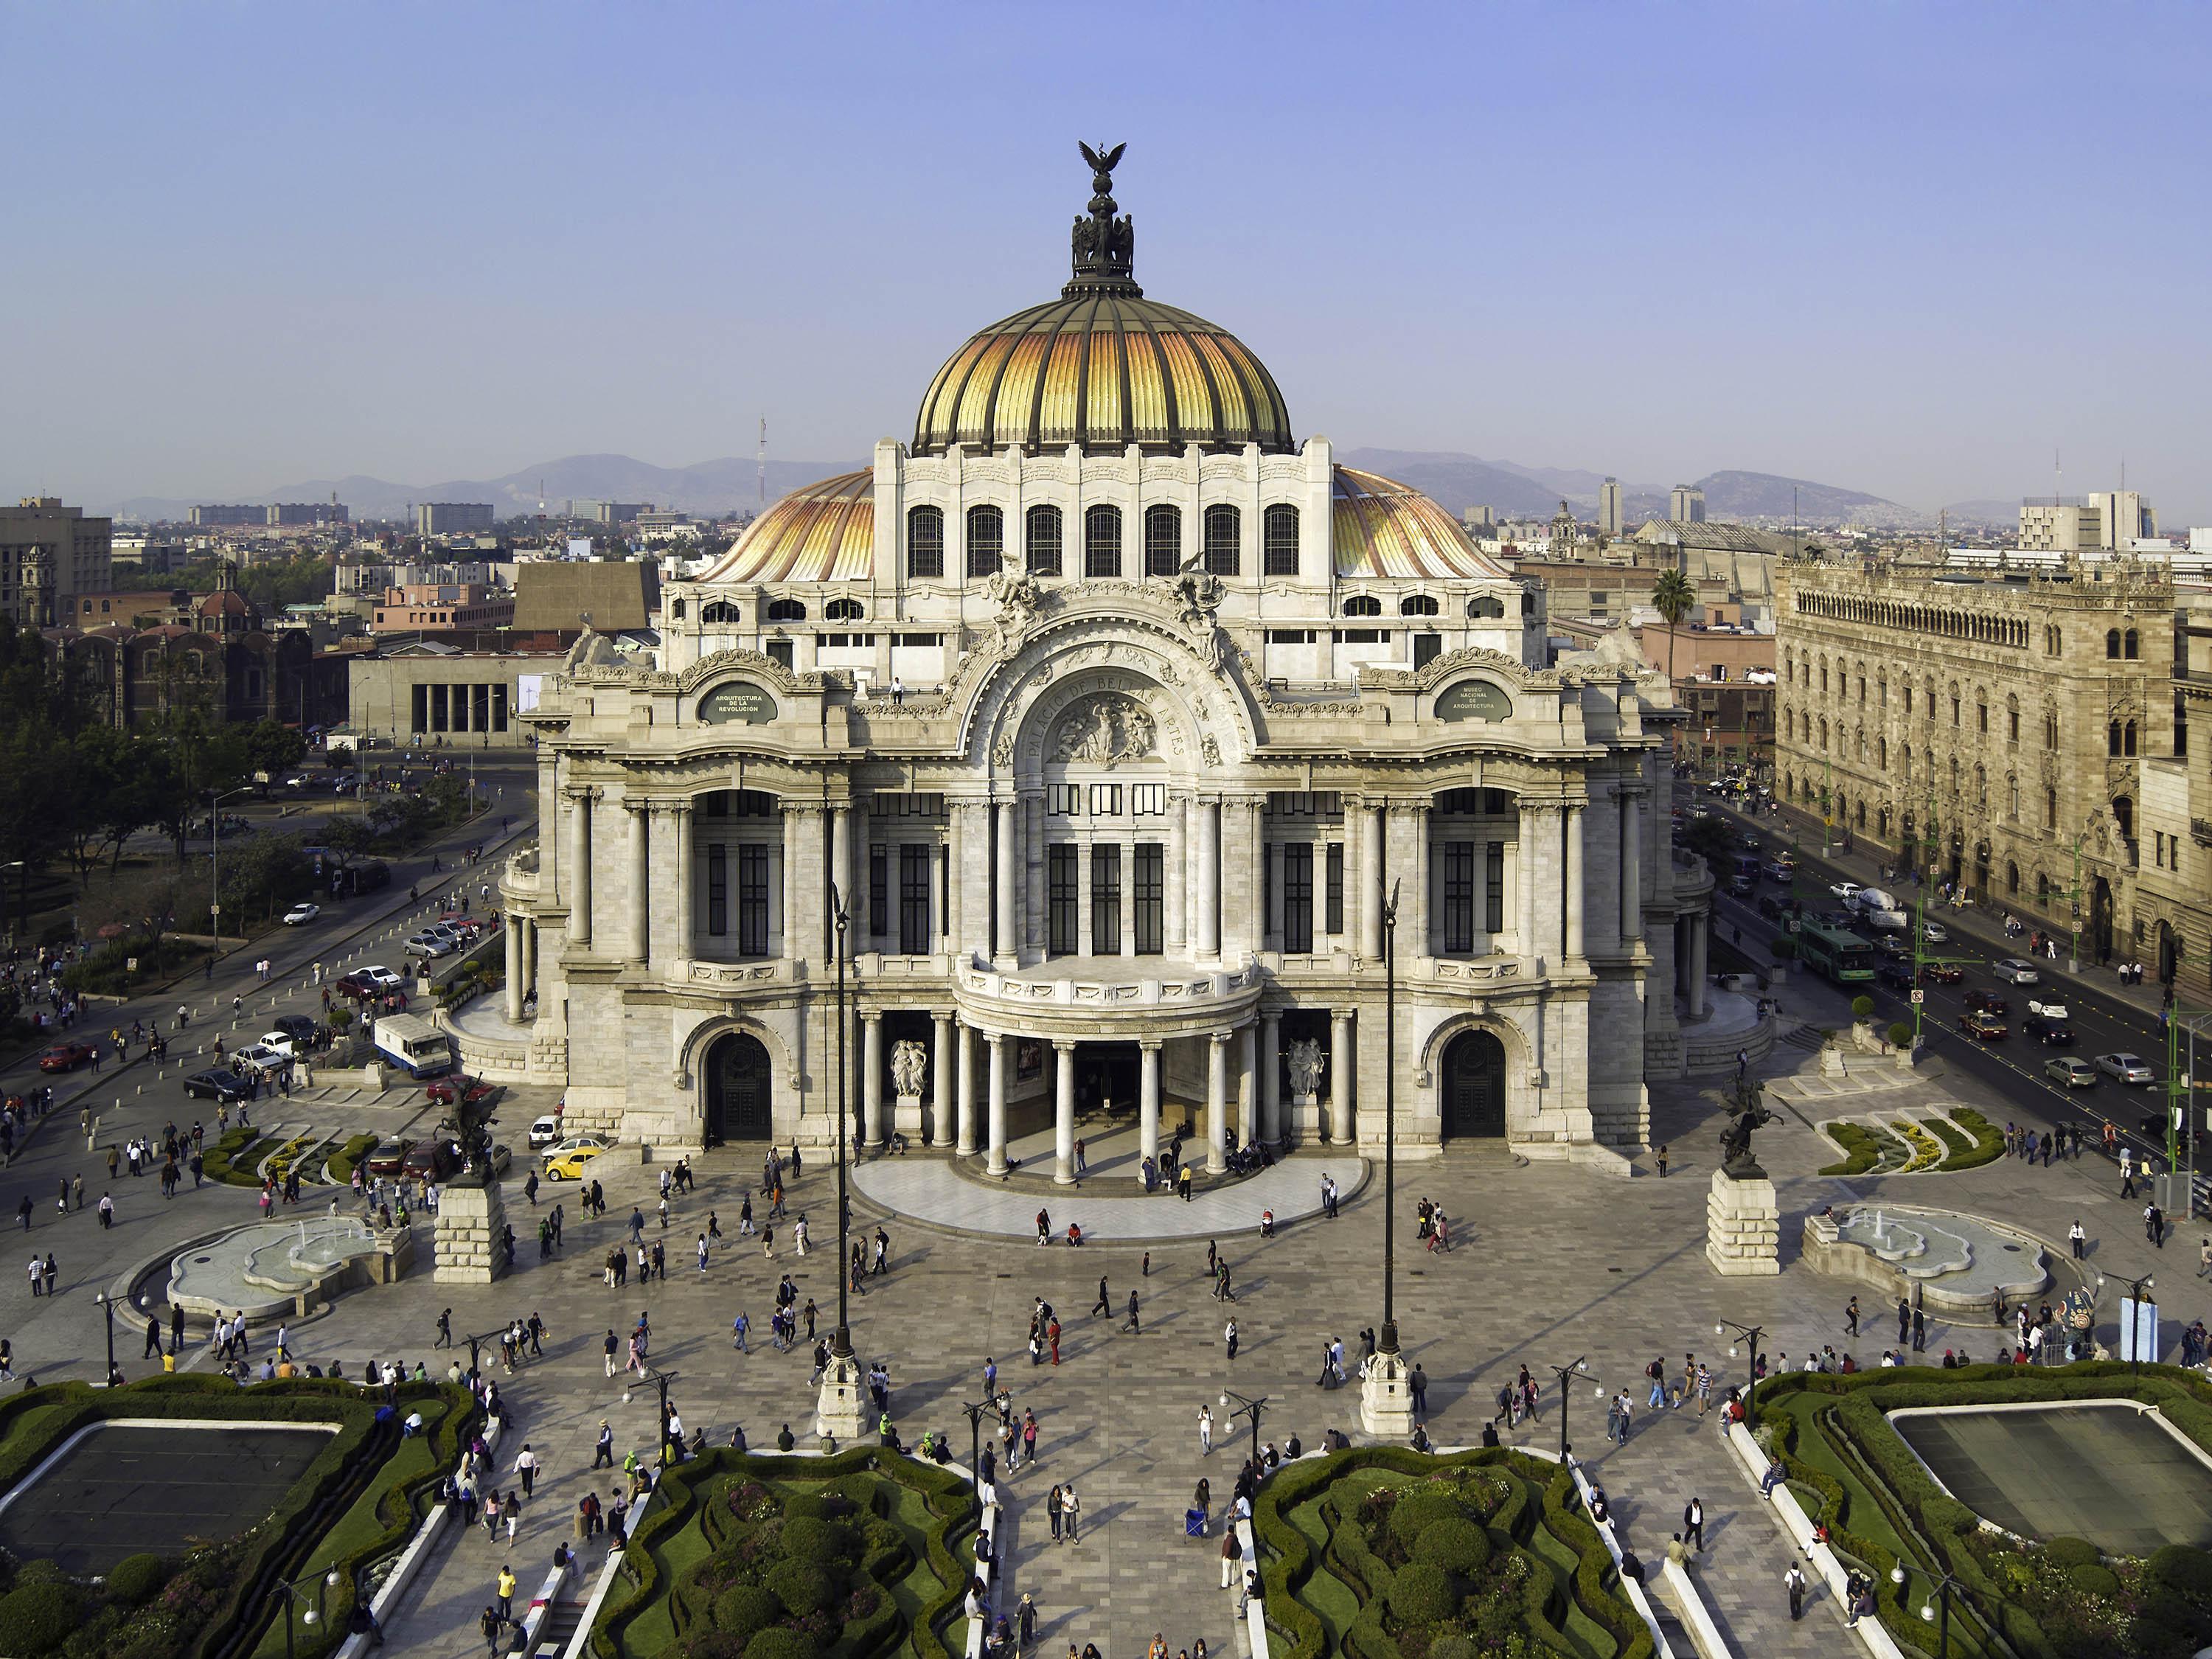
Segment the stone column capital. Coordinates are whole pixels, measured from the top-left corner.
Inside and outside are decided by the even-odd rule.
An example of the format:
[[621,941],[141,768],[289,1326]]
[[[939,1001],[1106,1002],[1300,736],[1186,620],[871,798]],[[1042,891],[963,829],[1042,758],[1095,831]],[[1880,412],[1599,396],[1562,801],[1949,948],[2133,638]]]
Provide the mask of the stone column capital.
[[1217,1030],[1208,1034],[1208,1040],[1217,1048],[1225,1048],[1236,1036],[1234,1029],[1226,1030]]
[[1160,1052],[1164,1045],[1163,1038],[1139,1038],[1139,1047],[1143,1053],[1155,1054]]
[[1066,1038],[1054,1038],[1052,1042],[1056,1052],[1065,1054],[1072,1054],[1078,1045],[1076,1040]]

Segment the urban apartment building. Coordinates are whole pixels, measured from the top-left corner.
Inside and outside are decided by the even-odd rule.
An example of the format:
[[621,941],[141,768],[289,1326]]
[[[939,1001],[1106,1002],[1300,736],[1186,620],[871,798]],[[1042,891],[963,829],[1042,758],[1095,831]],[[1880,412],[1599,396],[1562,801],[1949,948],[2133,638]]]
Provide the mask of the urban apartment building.
[[1669,493],[1669,520],[1681,523],[1703,523],[1706,517],[1705,498],[1701,489],[1692,486],[1675,486]]
[[416,583],[387,587],[376,604],[370,625],[372,634],[491,629],[511,626],[514,612],[514,597],[507,591],[483,582]]
[[85,516],[80,508],[64,506],[57,497],[23,497],[15,507],[0,507],[0,612],[23,627],[45,628],[70,624],[75,618],[78,594],[107,591],[112,580],[112,519]]
[[414,509],[415,532],[424,536],[489,532],[495,528],[495,507],[489,503],[417,503]]
[[2162,568],[2125,557],[2002,580],[1788,561],[1779,574],[1778,796],[1795,811],[1965,888],[1978,901],[2064,934],[2079,926],[2084,962],[2139,959],[2202,993],[2212,947],[2212,744],[2190,760],[2189,726],[2212,702],[2212,596],[2179,593]]
[[2138,491],[2093,492],[2082,498],[2023,501],[2019,517],[2019,549],[2027,551],[2130,550],[2136,541],[2158,536],[2156,512],[2144,504]]

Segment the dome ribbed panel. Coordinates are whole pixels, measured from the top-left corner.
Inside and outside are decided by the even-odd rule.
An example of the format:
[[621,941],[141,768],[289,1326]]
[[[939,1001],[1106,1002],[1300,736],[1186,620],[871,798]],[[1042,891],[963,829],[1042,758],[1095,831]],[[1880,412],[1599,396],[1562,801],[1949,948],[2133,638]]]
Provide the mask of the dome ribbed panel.
[[1493,578],[1506,574],[1476,548],[1462,526],[1430,498],[1408,486],[1371,473],[1338,465],[1333,469],[1331,515],[1334,565],[1338,579],[1447,580]]
[[701,580],[767,583],[865,580],[872,570],[874,514],[872,472],[862,471],[835,477],[785,495],[748,527],[724,556]]

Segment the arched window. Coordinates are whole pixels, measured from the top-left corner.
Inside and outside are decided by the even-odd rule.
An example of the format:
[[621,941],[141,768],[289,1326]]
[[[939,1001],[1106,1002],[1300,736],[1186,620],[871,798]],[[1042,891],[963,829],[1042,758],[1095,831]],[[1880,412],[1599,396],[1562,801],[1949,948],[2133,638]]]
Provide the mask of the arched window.
[[965,567],[969,578],[988,577],[1000,568],[1004,546],[1003,512],[997,506],[980,505],[969,507],[966,516],[967,544]]
[[1278,503],[1266,508],[1263,516],[1263,574],[1271,576],[1296,576],[1299,571],[1299,517],[1297,507]]
[[2038,872],[2035,881],[2036,902],[2039,908],[2048,908],[2051,899],[2051,884],[2047,873]]
[[1471,619],[1502,619],[1505,614],[1505,608],[1502,601],[1493,596],[1484,595],[1469,600],[1467,605],[1467,614]]
[[687,608],[686,602],[681,599],[677,599],[672,602],[671,611],[673,619],[679,621],[684,620],[687,615]]
[[1980,734],[1986,735],[1989,728],[1988,707],[1985,700],[1978,693],[1977,702],[1978,731]]
[[1032,506],[1026,514],[1026,568],[1031,574],[1058,577],[1062,572],[1062,516],[1060,507],[1048,505]]
[[1182,555],[1182,519],[1179,508],[1166,505],[1156,505],[1145,510],[1144,517],[1144,573],[1149,576],[1174,575],[1180,568]]
[[1887,772],[1888,766],[1888,752],[1887,737],[1883,736],[1877,738],[1877,764],[1881,770]]
[[770,623],[799,623],[807,620],[807,609],[803,602],[792,599],[775,599],[769,601],[764,611],[765,620]]
[[2185,757],[2187,753],[2188,711],[2185,694],[2175,692],[2173,701],[2173,726],[2172,753],[2177,759]]
[[2118,757],[2122,755],[2123,723],[2116,720],[2108,723],[2108,757]]
[[2008,695],[2007,700],[2007,738],[2009,743],[2016,744],[2020,739],[2020,713],[2017,696]]
[[1202,517],[1203,558],[1205,570],[1218,576],[1236,576],[1241,570],[1241,514],[1234,505],[1218,503],[1205,507]]
[[2131,720],[2125,723],[2123,733],[2123,753],[2124,757],[2135,757],[2137,753],[2138,733],[2136,722]]
[[2046,713],[2044,720],[2044,740],[2046,750],[2055,750],[2058,746],[2058,720],[2055,714]]
[[908,530],[908,575],[910,580],[941,579],[944,574],[944,519],[941,508],[933,506],[920,506],[909,509]]
[[2057,823],[2057,796],[2055,788],[2046,788],[2045,796],[2045,828],[2056,830]]
[[1985,768],[1978,764],[1974,769],[1974,782],[1977,808],[1980,811],[1987,811],[1987,789]]
[[1086,510],[1085,521],[1085,571],[1087,577],[1118,577],[1121,573],[1121,514],[1117,507],[1097,504]]
[[2124,633],[2123,655],[2126,660],[2137,660],[2139,654],[2139,636],[2136,629],[2130,629]]
[[2020,792],[2017,775],[2008,775],[2008,816],[2016,822],[2020,814]]
[[2115,629],[2108,630],[2106,643],[2106,653],[2108,659],[2118,659],[2120,656],[2120,631]]
[[2112,804],[2112,811],[2117,826],[2123,839],[2131,841],[2135,839],[2133,816],[2133,803],[2130,796],[2123,795],[2113,798]]
[[825,619],[831,621],[857,621],[863,616],[863,608],[860,602],[848,597],[830,600],[824,607]]
[[1372,596],[1358,595],[1346,599],[1342,606],[1342,614],[1347,617],[1371,617],[1382,615],[1381,601]]
[[1432,617],[1439,614],[1439,605],[1437,599],[1425,594],[1407,595],[1401,599],[1399,607],[1400,615],[1407,617]]
[[733,627],[740,623],[740,610],[736,604],[725,600],[717,600],[704,605],[700,615],[703,626],[726,625]]
[[2006,866],[2006,882],[2008,896],[2016,897],[2020,890],[2020,877],[2017,863],[2008,860]]

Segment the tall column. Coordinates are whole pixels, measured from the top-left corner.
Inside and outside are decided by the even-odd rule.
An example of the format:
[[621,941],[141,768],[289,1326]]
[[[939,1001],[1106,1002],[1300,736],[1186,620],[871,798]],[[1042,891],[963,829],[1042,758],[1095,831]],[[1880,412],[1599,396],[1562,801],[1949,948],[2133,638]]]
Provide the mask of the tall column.
[[505,1000],[506,1018],[510,1024],[520,1024],[522,1017],[523,989],[521,936],[524,924],[520,915],[510,913],[503,921],[505,973],[506,976]]
[[881,1012],[871,1012],[863,1015],[863,1105],[865,1144],[871,1148],[880,1148],[884,1143],[883,1089],[883,1041]]
[[1358,858],[1360,957],[1367,962],[1379,962],[1382,955],[1382,892],[1383,832],[1386,822],[1385,809],[1361,805],[1352,810],[1358,817]]
[[963,957],[966,945],[962,908],[964,872],[963,845],[967,808],[964,803],[955,801],[948,803],[944,879],[945,886],[941,951],[956,957]]
[[[848,922],[847,939],[848,951],[865,921],[866,900],[856,890],[851,872],[852,831],[849,806],[840,805],[831,808],[830,878],[836,886],[837,896],[847,907]],[[823,954],[834,962],[836,956],[834,920]]]
[[1638,799],[1632,793],[1625,789],[1620,794],[1620,935],[1624,948],[1631,948],[1643,937],[1640,859],[1641,823]]
[[1703,1018],[1707,1012],[1707,975],[1711,916],[1709,912],[1692,913],[1689,919],[1691,946],[1690,1012],[1692,1018]]
[[1018,966],[1018,946],[1017,935],[1019,823],[1020,815],[1018,802],[998,802],[994,808],[997,832],[996,874],[993,899],[994,919],[992,949],[994,958],[1002,966]]
[[1401,909],[1396,939],[1401,960],[1405,959],[1407,941],[1413,945],[1413,956],[1433,956],[1435,951],[1430,932],[1431,902],[1430,803],[1425,800],[1405,805],[1401,810],[1403,849],[1407,861],[1401,892]]
[[540,752],[537,770],[536,803],[538,815],[539,872],[542,893],[550,897],[559,895],[561,868],[568,850],[562,845],[564,832],[564,797],[558,783],[558,763],[554,751],[545,750]]
[[[1140,1162],[1138,1171],[1138,1181],[1142,1182],[1142,1160],[1150,1160],[1158,1169],[1160,1103],[1160,1040],[1140,1040],[1140,1089],[1139,1093]],[[1159,1171],[1164,1177],[1170,1172]]]
[[1065,1186],[1075,1182],[1073,1156],[1075,1103],[1074,1078],[1075,1042],[1058,1039],[1054,1042],[1055,1097],[1054,1182]]
[[1164,877],[1164,948],[1170,958],[1185,957],[1189,951],[1192,887],[1188,852],[1188,818],[1191,803],[1181,799],[1170,803]]
[[1563,868],[1565,890],[1565,955],[1570,962],[1580,962],[1584,957],[1584,838],[1583,808],[1578,804],[1571,804],[1562,810],[1563,836]]
[[807,954],[802,944],[803,935],[799,848],[802,817],[787,800],[781,805],[780,818],[781,831],[781,933],[782,957],[790,960]]
[[931,1145],[942,1151],[953,1146],[951,1063],[951,1043],[955,1028],[951,1014],[937,1013],[933,1016]]
[[691,802],[681,801],[668,811],[668,832],[676,842],[676,927],[674,935],[675,957],[679,963],[691,960],[692,860],[697,856],[691,847]]
[[1281,1075],[1279,1016],[1270,1012],[1262,1016],[1260,1057],[1261,1139],[1269,1146],[1279,1146],[1284,1140],[1280,1079]]
[[1352,1071],[1353,1061],[1351,1029],[1352,1015],[1349,1010],[1333,1010],[1331,1015],[1331,1046],[1329,1066],[1329,1122],[1327,1132],[1332,1145],[1352,1145],[1356,1138],[1352,1121]]
[[1249,1022],[1238,1030],[1238,1083],[1240,1146],[1249,1149],[1261,1139],[1256,1054],[1257,1030],[1255,1024]]
[[1226,1141],[1228,1053],[1231,1033],[1218,1030],[1208,1036],[1207,1127],[1207,1173],[1218,1175],[1226,1171]]
[[1519,955],[1534,962],[1540,954],[1536,933],[1537,889],[1541,862],[1537,844],[1541,811],[1524,798],[1519,810],[1517,866],[1519,883],[1516,896],[1519,921]]
[[1042,957],[1047,936],[1046,913],[1045,816],[1042,790],[1025,791],[1018,804],[1018,820],[1023,827],[1024,892],[1021,930],[1028,949],[1034,956]]
[[1007,1068],[1006,1049],[1009,1039],[1002,1034],[988,1033],[985,1039],[989,1049],[988,1173],[1004,1176],[1007,1170],[1006,1120]]
[[1136,869],[1135,844],[1133,840],[1120,842],[1120,876],[1119,894],[1121,956],[1133,958],[1136,953],[1135,915]]
[[642,963],[650,957],[651,897],[649,826],[651,803],[640,799],[628,805],[628,850],[629,959]]
[[866,802],[857,797],[847,811],[848,839],[849,890],[854,896],[848,939],[854,957],[878,948],[872,930],[872,866],[868,847],[869,818]]
[[957,1154],[963,1157],[973,1156],[976,1150],[976,1082],[973,1032],[963,1024],[956,1020],[951,1030],[956,1048],[957,1105]]
[[1220,955],[1220,934],[1218,903],[1219,889],[1219,803],[1200,800],[1194,806],[1197,816],[1194,857],[1195,952],[1200,960],[1218,960]]
[[571,861],[568,934],[571,944],[588,948],[592,941],[592,799],[595,791],[582,788],[569,798],[574,852]]
[[526,1000],[536,988],[538,976],[538,933],[535,919],[524,919],[520,921],[521,955],[520,977],[523,988],[521,994]]
[[1092,922],[1091,890],[1093,854],[1091,843],[1085,842],[1077,843],[1077,882],[1076,885],[1077,935],[1077,953],[1087,958],[1093,954],[1094,942]]

